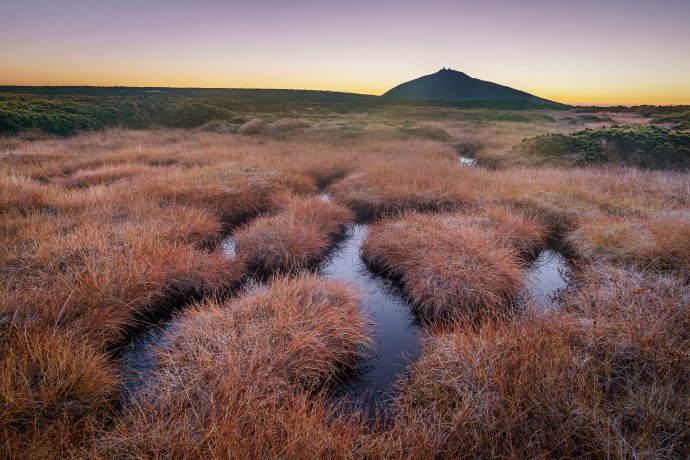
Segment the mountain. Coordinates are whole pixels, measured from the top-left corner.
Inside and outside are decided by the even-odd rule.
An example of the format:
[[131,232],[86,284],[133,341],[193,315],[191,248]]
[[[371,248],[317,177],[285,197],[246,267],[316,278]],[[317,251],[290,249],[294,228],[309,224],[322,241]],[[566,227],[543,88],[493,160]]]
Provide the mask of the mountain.
[[386,92],[383,96],[396,99],[408,100],[431,101],[524,101],[546,104],[556,104],[555,102],[535,96],[531,94],[498,84],[473,78],[464,73],[450,69],[443,68],[435,74],[427,75],[401,84]]

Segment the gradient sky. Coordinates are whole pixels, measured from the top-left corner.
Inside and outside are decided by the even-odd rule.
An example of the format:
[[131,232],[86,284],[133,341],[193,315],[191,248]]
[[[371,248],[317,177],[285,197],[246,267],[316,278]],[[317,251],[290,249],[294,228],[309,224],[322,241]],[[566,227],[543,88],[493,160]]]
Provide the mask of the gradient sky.
[[645,103],[690,103],[690,0],[471,1],[461,0],[389,1],[280,1],[276,0],[238,1],[200,0],[192,2],[153,0],[3,0],[0,9],[0,84],[55,85],[110,85],[279,88],[323,89],[379,94],[401,82],[436,71],[443,66],[463,71],[471,76],[515,87],[550,99],[571,103],[620,104]]

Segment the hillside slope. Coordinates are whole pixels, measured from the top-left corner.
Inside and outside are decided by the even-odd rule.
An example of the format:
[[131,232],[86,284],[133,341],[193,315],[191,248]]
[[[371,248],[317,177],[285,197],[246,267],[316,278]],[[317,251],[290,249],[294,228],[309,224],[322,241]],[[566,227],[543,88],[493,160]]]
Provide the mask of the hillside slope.
[[386,92],[383,96],[396,99],[407,100],[432,101],[525,101],[547,104],[555,104],[557,103],[512,88],[494,83],[473,78],[461,72],[444,68],[434,74],[424,76],[401,84]]

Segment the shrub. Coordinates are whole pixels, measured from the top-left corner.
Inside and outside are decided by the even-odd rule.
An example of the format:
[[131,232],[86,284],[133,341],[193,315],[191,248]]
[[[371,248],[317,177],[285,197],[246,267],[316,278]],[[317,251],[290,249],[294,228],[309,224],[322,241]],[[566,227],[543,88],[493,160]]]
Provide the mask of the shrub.
[[524,140],[515,148],[520,152],[537,157],[544,161],[562,161],[578,165],[592,163],[611,163],[655,169],[685,169],[690,167],[690,133],[683,132],[655,126],[613,126],[595,129],[588,129],[567,135],[557,134],[545,134]]

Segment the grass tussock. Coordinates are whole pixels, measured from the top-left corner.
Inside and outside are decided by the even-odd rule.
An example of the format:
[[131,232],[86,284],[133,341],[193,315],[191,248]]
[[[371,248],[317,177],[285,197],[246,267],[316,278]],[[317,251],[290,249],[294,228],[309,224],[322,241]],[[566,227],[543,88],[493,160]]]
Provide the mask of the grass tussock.
[[690,272],[690,215],[685,213],[660,213],[650,218],[635,217],[617,218],[613,217],[583,220],[575,230],[567,235],[566,240],[578,256],[592,260],[596,260],[621,263],[631,263],[661,270],[674,270],[686,274]]
[[360,313],[356,293],[344,283],[322,280],[314,276],[302,276],[297,278],[275,278],[267,288],[251,292],[222,304],[207,302],[184,314],[169,337],[169,346],[159,357],[161,367],[140,400],[104,440],[103,451],[129,457],[173,457],[193,455],[203,457],[270,457],[290,454],[299,457],[346,455],[354,446],[357,427],[329,409],[323,391],[371,347],[368,335],[372,323]]
[[549,236],[547,228],[535,218],[528,218],[520,213],[508,209],[504,207],[490,206],[478,211],[442,216],[443,225],[450,227],[459,226],[469,226],[482,231],[498,245],[506,247],[516,251],[526,259],[534,258],[546,246]]
[[420,151],[417,155],[428,155],[432,160],[423,168],[419,168],[419,156],[402,153],[395,160],[396,166],[391,168],[385,157],[379,159],[369,158],[360,164],[360,170],[333,184],[330,188],[335,200],[353,210],[360,221],[367,221],[408,211],[427,212],[446,211],[473,206],[477,200],[476,191],[468,184],[457,180],[455,173],[459,167],[452,149],[442,147],[435,143],[419,143]]
[[372,226],[362,250],[368,264],[387,273],[400,280],[416,311],[421,318],[428,321],[453,320],[494,314],[504,309],[511,298],[518,294],[522,286],[522,269],[517,250],[502,242],[507,236],[485,231],[481,222],[468,217],[453,215],[410,215],[397,219],[386,220]]
[[423,356],[412,367],[410,380],[404,384],[395,408],[395,428],[385,435],[383,444],[394,452],[413,458],[426,457],[439,453],[448,458],[533,458],[556,457],[681,458],[687,456],[690,431],[687,421],[690,361],[688,353],[688,289],[681,280],[667,276],[625,272],[604,267],[584,275],[582,288],[565,296],[568,313],[533,316],[508,322],[488,322],[475,329],[468,327],[430,338]]
[[[102,344],[114,344],[121,340],[137,319],[169,306],[170,300],[220,292],[238,284],[247,271],[241,261],[224,260],[218,250],[210,252],[184,244],[161,241],[155,228],[139,228],[126,226],[115,232],[89,225],[80,225],[62,235],[45,235],[42,241],[31,240],[31,234],[27,235],[26,249],[32,248],[30,253],[10,252],[8,262],[0,267],[0,274],[6,282],[1,286],[4,300],[0,307],[0,312],[10,317],[16,316],[23,322],[48,326],[56,325],[72,330],[76,330]],[[38,228],[49,230],[51,225],[46,225]],[[32,284],[25,284],[25,279],[32,279]]]
[[346,224],[354,218],[348,209],[334,203],[324,202],[317,197],[287,197],[279,207],[279,211],[275,214],[257,218],[245,226],[237,230],[234,235],[237,247],[237,254],[247,262],[251,269],[264,276],[279,273],[296,273],[303,270],[315,267],[317,263],[325,257],[335,238],[343,233]]
[[69,186],[80,188],[113,183],[119,180],[125,179],[145,174],[155,174],[156,170],[147,165],[135,164],[124,164],[120,165],[108,165],[100,168],[84,170],[75,172],[67,181]]
[[55,458],[73,455],[91,443],[96,432],[102,429],[108,417],[113,415],[117,395],[116,391],[119,380],[114,366],[103,353],[99,352],[81,337],[71,333],[26,326],[2,324],[0,362],[0,441],[4,458]]
[[46,187],[33,181],[29,178],[19,175],[2,175],[0,178],[0,213],[10,212],[21,213],[26,213],[34,210],[47,208],[51,205],[50,194],[50,190]]

